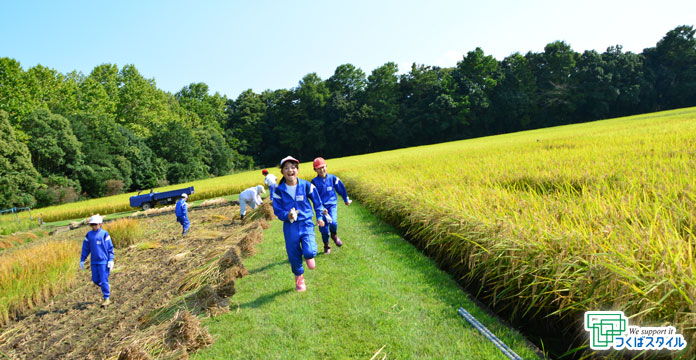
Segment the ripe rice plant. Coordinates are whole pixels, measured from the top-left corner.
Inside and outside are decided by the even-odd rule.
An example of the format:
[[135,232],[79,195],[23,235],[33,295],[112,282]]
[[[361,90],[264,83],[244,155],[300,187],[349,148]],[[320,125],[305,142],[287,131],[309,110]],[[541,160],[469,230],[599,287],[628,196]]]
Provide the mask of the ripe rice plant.
[[0,326],[4,325],[17,314],[40,303],[69,286],[74,281],[77,271],[68,271],[71,267],[77,270],[76,266],[79,256],[81,241],[67,240],[56,240],[14,249],[4,252],[0,256]]
[[[328,161],[329,172],[337,173],[349,187],[350,192],[383,218],[407,231],[407,235],[420,247],[477,291],[479,296],[514,319],[526,316],[546,316],[550,324],[561,324],[569,338],[587,339],[579,313],[588,310],[624,310],[634,324],[645,326],[674,325],[692,345],[696,342],[696,263],[696,108],[643,115],[351,157]],[[314,175],[310,166],[302,164],[302,175],[308,179]]]
[[109,232],[114,248],[125,248],[136,243],[142,237],[143,229],[141,228],[138,220],[126,218],[122,218],[109,223],[104,224],[104,229]]

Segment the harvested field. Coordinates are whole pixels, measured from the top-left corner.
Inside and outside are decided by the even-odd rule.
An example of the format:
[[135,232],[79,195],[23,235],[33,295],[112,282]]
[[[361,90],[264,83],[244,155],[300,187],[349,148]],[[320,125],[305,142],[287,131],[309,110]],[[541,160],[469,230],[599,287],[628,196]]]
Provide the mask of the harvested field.
[[[187,311],[175,311],[166,319],[160,318],[158,322],[152,321],[152,314],[179,302],[180,298],[193,299],[197,309],[206,310],[194,314],[215,314],[226,310],[229,297],[235,294],[234,280],[246,273],[236,244],[249,233],[255,234],[254,243],[260,241],[262,224],[250,223],[243,226],[238,220],[229,221],[239,211],[237,205],[190,212],[191,232],[183,237],[173,215],[142,219],[138,222],[144,233],[137,244],[116,251],[115,267],[110,275],[111,297],[112,303],[107,309],[100,306],[102,298],[100,289],[92,283],[89,268],[80,272],[78,266],[79,253],[75,254],[75,270],[78,278],[70,289],[53,297],[41,306],[27,311],[0,329],[0,353],[12,359],[61,359],[68,358],[91,359],[138,359],[179,357],[201,347],[209,345],[212,340],[197,318]],[[208,267],[214,262],[215,275],[194,283],[190,291],[179,290],[182,283],[193,274]],[[60,239],[73,238],[77,241],[82,239],[87,229],[82,229],[60,233]],[[203,219],[208,219],[202,227]]]

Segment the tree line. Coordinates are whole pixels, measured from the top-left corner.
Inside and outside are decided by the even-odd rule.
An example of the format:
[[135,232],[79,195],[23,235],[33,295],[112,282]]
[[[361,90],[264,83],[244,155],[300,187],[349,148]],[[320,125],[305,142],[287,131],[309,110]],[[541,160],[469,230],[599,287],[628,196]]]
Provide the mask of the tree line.
[[263,165],[271,166],[288,153],[306,162],[316,156],[337,157],[601,119],[696,105],[696,43],[694,26],[680,26],[668,32],[656,45],[638,54],[623,51],[619,44],[601,53],[594,51],[576,52],[564,41],[551,42],[540,52],[515,53],[499,61],[479,48],[469,52],[452,69],[414,64],[408,73],[400,74],[396,63],[388,62],[368,74],[350,64],[339,65],[332,76],[323,81],[315,72],[304,76],[296,87],[262,92],[244,91],[235,100],[211,91],[205,83],[192,83],[174,94],[158,89],[154,80],[144,78],[134,66],[97,65],[88,76],[74,71],[65,75],[39,64],[25,71],[15,59],[0,57],[0,208],[16,206],[43,206],[222,175]]

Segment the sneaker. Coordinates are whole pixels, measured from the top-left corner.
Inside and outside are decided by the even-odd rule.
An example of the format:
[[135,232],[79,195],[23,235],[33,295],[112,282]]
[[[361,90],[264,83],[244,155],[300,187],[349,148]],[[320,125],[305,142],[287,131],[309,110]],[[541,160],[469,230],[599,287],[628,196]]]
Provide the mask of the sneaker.
[[313,270],[315,267],[315,259],[313,258],[309,259],[306,259],[306,263],[308,268],[311,270]]
[[300,275],[295,277],[296,279],[296,291],[301,292],[306,291],[306,287],[303,275]]
[[106,298],[101,305],[102,307],[106,307],[110,305],[110,303],[111,303],[109,298]]
[[341,247],[343,243],[342,242],[338,237],[336,233],[332,233],[334,234],[331,234],[331,237],[335,243],[338,247]]
[[330,254],[331,252],[331,248],[328,243],[325,243],[324,246],[324,254]]

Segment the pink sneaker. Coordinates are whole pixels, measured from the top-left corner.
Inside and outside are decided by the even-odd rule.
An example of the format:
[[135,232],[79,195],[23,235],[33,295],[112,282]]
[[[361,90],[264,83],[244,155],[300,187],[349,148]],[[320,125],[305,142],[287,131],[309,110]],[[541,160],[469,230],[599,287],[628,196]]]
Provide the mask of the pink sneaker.
[[313,258],[311,259],[306,259],[306,263],[308,268],[311,270],[313,270],[315,267],[315,259]]
[[341,247],[343,243],[342,242],[338,237],[336,233],[332,234],[331,233],[331,237],[334,241],[335,243],[338,247]]
[[306,291],[306,287],[303,275],[300,275],[295,277],[296,279],[296,291],[301,292]]

